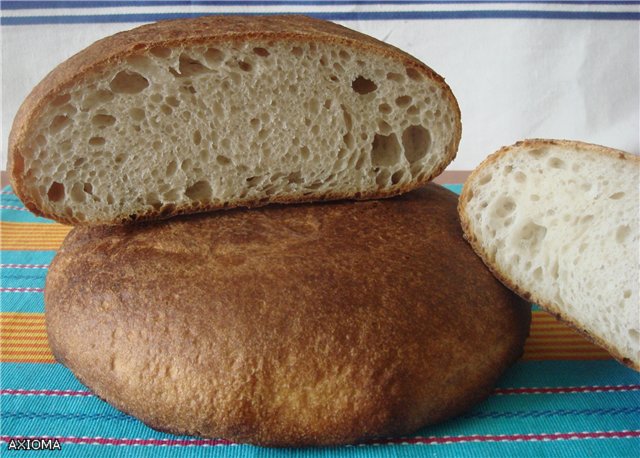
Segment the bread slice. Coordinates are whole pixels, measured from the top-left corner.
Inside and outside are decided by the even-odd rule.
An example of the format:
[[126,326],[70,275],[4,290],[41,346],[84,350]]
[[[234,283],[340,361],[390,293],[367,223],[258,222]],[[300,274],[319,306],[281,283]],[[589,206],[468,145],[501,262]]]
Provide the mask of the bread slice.
[[640,161],[638,157],[618,150],[579,142],[554,140],[527,140],[502,149],[484,161],[467,180],[459,201],[459,214],[466,237],[475,250],[499,279],[520,295],[537,303],[551,313],[571,324],[624,363],[640,371],[640,309],[639,294],[640,276],[639,217]]
[[362,202],[348,201],[212,213],[132,226],[78,227],[70,232],[50,267],[45,292],[47,333],[53,354],[99,397],[159,430],[275,446],[329,445],[365,441],[374,437],[403,436],[424,426],[458,415],[488,396],[502,373],[522,354],[530,323],[530,305],[499,283],[464,240],[456,213],[457,195],[431,183],[422,189],[391,199]]
[[417,187],[440,173],[455,156],[461,133],[460,113],[456,100],[442,78],[421,62],[390,45],[332,23],[300,16],[238,17],[225,16],[158,22],[102,39],[58,66],[31,93],[20,108],[10,136],[10,169],[15,190],[30,211],[70,224],[112,224],[229,207],[346,198],[376,198],[394,195]]

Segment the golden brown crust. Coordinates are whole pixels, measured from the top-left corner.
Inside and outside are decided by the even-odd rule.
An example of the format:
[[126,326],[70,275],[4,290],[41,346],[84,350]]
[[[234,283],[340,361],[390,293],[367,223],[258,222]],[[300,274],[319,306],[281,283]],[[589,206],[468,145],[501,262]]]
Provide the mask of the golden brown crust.
[[280,206],[177,218],[167,221],[134,226],[77,228],[71,231],[50,268],[45,295],[47,328],[52,352],[99,396],[157,429],[266,445],[323,445],[354,442],[384,435],[401,435],[460,413],[487,396],[501,373],[521,355],[530,320],[530,307],[497,282],[463,239],[456,213],[456,195],[435,184],[390,200]]
[[636,364],[621,354],[607,342],[600,338],[589,333],[577,322],[569,316],[557,305],[545,300],[533,292],[524,289],[509,278],[496,264],[491,262],[490,257],[474,234],[471,225],[471,221],[466,211],[466,206],[471,196],[473,183],[486,167],[489,167],[505,155],[511,154],[518,148],[534,148],[550,146],[557,146],[571,148],[575,147],[585,151],[591,151],[595,153],[612,157],[617,159],[633,161],[640,164],[640,157],[623,151],[602,146],[578,141],[547,139],[527,139],[510,146],[506,146],[489,156],[470,174],[466,181],[460,196],[458,206],[459,219],[464,233],[464,237],[497,279],[514,292],[526,300],[533,302],[583,335],[592,342],[602,347],[621,363],[635,370],[640,372],[640,364]]
[[[303,16],[206,16],[198,18],[165,21],[149,24],[102,39],[62,63],[46,76],[32,91],[22,104],[15,118],[9,138],[8,170],[14,191],[30,211],[39,216],[53,219],[63,224],[83,224],[76,219],[63,215],[53,214],[42,210],[37,193],[25,184],[22,158],[35,121],[50,102],[62,91],[86,77],[121,61],[130,56],[144,53],[152,48],[160,46],[164,47],[219,43],[254,39],[278,41],[307,41],[343,44],[366,53],[382,55],[399,62],[438,84],[456,112],[453,141],[448,145],[446,157],[432,175],[398,189],[385,192],[370,192],[360,198],[382,198],[416,189],[441,173],[455,157],[461,136],[460,110],[456,99],[442,77],[423,63],[397,48],[368,36],[333,23]],[[182,205],[162,213],[153,211],[135,218],[116,221],[100,221],[96,224],[116,224],[169,217],[174,215],[227,208],[224,204],[208,203],[197,207]],[[252,207],[273,203],[304,202],[312,199],[302,197],[293,199],[284,197],[271,199],[265,202],[253,201],[237,202],[233,206]],[[319,200],[357,198],[358,189],[349,193],[327,194]]]

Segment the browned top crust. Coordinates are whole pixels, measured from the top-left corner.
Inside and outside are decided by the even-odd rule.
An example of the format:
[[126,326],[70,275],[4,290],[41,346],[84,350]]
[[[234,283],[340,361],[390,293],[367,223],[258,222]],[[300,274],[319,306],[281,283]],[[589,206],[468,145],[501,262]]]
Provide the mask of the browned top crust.
[[[253,38],[277,41],[293,40],[344,44],[363,51],[379,54],[401,62],[439,85],[457,113],[454,126],[455,134],[447,152],[448,156],[431,176],[425,177],[412,187],[406,186],[399,192],[405,192],[423,184],[440,174],[455,157],[461,136],[460,111],[456,99],[442,77],[419,60],[395,47],[369,36],[330,22],[299,15],[275,15],[271,16],[205,16],[197,18],[162,21],[145,25],[101,39],[62,63],[49,73],[29,94],[16,114],[9,138],[8,170],[14,191],[29,210],[37,215],[54,219],[64,224],[80,224],[73,218],[47,213],[41,209],[34,194],[38,192],[30,189],[25,182],[23,156],[28,149],[27,140],[35,121],[58,94],[77,83],[82,78],[134,55],[140,55],[153,48],[217,43],[248,40]],[[137,215],[130,220],[117,221],[121,223],[169,217],[178,214],[197,212],[228,207],[212,203],[196,207],[181,207],[170,213]],[[335,196],[330,193],[319,200],[342,198],[373,198],[394,195],[400,191],[363,195],[355,191],[346,195]],[[263,205],[259,202],[243,202],[243,206],[249,207]],[[273,199],[274,202],[289,203],[288,198]]]
[[429,185],[424,189],[389,200],[271,207],[178,218],[160,223],[120,227],[74,228],[50,267],[45,293],[47,328],[52,352],[100,397],[157,429],[269,445],[313,445],[347,443],[377,436],[407,434],[425,425],[457,415],[488,395],[500,374],[521,354],[529,326],[530,307],[500,284],[463,240],[456,213],[456,196],[438,185]]

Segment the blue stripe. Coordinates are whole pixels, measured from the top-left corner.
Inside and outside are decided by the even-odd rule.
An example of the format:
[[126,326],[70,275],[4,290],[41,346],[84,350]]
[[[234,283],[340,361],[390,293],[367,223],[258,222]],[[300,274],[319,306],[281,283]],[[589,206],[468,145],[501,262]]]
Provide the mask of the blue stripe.
[[[409,11],[387,12],[304,12],[305,15],[321,19],[335,21],[409,20],[440,20],[463,19],[533,19],[631,21],[640,20],[640,12],[551,11],[521,10],[503,10],[479,11]],[[223,13],[146,13],[144,14],[88,15],[66,16],[38,16],[4,17],[0,18],[0,25],[8,26],[23,25],[67,24],[118,23],[145,23],[163,20],[191,18],[207,15],[227,15]],[[247,13],[244,15],[264,15],[287,14],[288,13]]]
[[3,312],[39,313],[44,313],[44,297],[43,293],[37,292],[0,292],[0,311]]
[[[533,402],[530,395],[494,396],[478,407],[483,412],[497,414],[484,418],[461,418],[424,429],[417,434],[432,436],[483,434],[540,433],[579,431],[638,429],[638,415],[631,418],[624,414],[640,404],[638,392],[593,393],[537,395]],[[226,447],[117,447],[123,455],[148,456],[198,456],[214,454],[241,456],[290,457],[293,451],[297,457],[349,457],[394,456],[419,457],[429,452],[435,456],[633,456],[640,442],[637,438],[624,439],[572,440],[571,441],[445,444],[429,446],[429,450],[420,445],[390,445],[383,448],[370,446],[288,450],[266,449],[248,446]],[[3,435],[49,435],[128,438],[172,438],[176,436],[154,431],[93,397],[3,396]],[[516,383],[510,387],[524,386],[533,380],[548,386],[563,385],[562,380],[578,380],[583,384],[627,384],[630,371],[613,362],[560,362],[518,363],[504,378]],[[54,389],[85,390],[66,368],[58,364],[2,363],[1,367],[3,375],[3,388],[24,389]],[[592,418],[575,418],[569,415],[559,415],[559,419],[543,418],[533,415],[523,418],[511,418],[499,416],[500,412],[519,412],[546,405],[555,408],[560,412],[578,409],[586,413],[598,412],[604,405],[610,414],[598,417],[597,426]],[[113,456],[115,448],[106,446],[67,444],[50,456]],[[45,451],[37,455],[47,456]]]
[[480,4],[536,4],[559,5],[633,5],[640,4],[640,1],[597,1],[563,0],[547,1],[517,0],[474,0],[460,1],[438,0],[406,0],[402,1],[390,0],[375,1],[371,0],[335,0],[319,1],[311,0],[307,1],[265,0],[252,1],[248,0],[230,1],[221,1],[194,0],[190,1],[6,1],[0,2],[0,10],[55,9],[92,8],[127,7],[170,6],[270,6],[293,5],[299,6],[310,5],[374,5],[379,4],[402,5],[428,5],[451,4],[467,5]]
[[2,264],[50,264],[56,252],[54,251],[31,251],[11,250],[2,251]]

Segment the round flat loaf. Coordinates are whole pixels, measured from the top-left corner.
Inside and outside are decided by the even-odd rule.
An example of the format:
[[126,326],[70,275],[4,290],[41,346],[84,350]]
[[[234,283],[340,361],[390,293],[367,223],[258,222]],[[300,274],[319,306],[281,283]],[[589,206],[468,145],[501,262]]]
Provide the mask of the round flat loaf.
[[503,371],[521,355],[531,319],[529,306],[497,281],[464,240],[456,213],[457,198],[452,192],[433,184],[420,190],[389,200],[270,207],[180,218],[141,226],[79,227],[71,231],[50,268],[45,295],[48,338],[55,357],[101,398],[158,430],[274,446],[352,443],[379,436],[402,435],[461,413],[487,396]]

